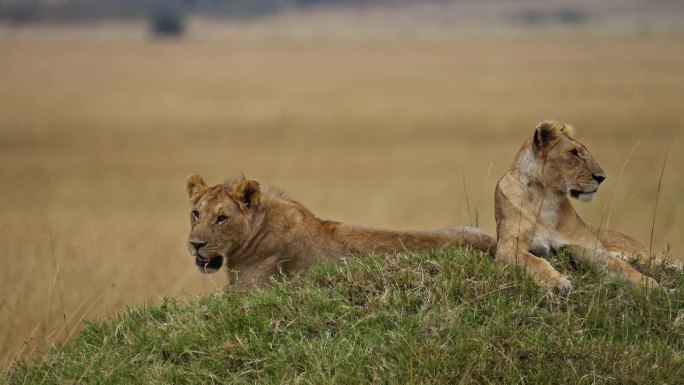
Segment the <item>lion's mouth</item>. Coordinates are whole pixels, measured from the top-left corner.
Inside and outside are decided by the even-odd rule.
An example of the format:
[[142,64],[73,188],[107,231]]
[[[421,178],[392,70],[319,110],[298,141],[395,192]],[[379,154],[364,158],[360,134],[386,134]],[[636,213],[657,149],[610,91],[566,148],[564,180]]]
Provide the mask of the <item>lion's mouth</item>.
[[574,198],[578,198],[582,195],[585,194],[592,194],[596,193],[598,189],[595,189],[591,191],[580,191],[582,190],[571,189],[570,191],[570,195]]
[[597,192],[598,188],[595,189],[590,191],[584,191],[573,189],[569,191],[571,196],[576,199],[578,199],[582,201],[588,202],[592,200],[595,193]]
[[207,274],[213,273],[219,270],[223,263],[223,257],[220,255],[218,255],[213,257],[208,260],[201,257],[197,255],[195,263],[197,267],[200,272]]

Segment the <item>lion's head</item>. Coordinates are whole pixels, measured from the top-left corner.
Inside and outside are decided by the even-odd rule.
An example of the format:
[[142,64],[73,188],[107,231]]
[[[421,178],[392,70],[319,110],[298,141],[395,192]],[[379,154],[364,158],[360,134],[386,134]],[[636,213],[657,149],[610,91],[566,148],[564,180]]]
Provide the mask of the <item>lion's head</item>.
[[603,170],[583,144],[573,139],[574,132],[570,125],[561,125],[554,121],[544,121],[536,127],[531,143],[534,156],[541,161],[538,177],[543,185],[584,201],[590,201],[606,177]]
[[248,223],[254,212],[254,208],[258,205],[261,194],[259,182],[252,180],[243,179],[208,187],[200,175],[191,175],[187,181],[187,191],[191,204],[190,216],[191,230],[188,239],[188,248],[191,255],[195,257],[197,268],[203,273],[212,273],[218,271],[223,264],[224,259],[240,248],[245,243],[248,231]]

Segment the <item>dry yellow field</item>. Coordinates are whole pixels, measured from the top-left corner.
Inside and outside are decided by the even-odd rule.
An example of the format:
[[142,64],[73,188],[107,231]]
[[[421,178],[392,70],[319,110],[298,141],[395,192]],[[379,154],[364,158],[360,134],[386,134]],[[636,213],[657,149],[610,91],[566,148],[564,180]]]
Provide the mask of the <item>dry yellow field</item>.
[[222,274],[207,276],[197,273],[184,245],[188,226],[185,178],[196,171],[213,183],[241,173],[281,187],[323,218],[401,228],[436,227],[476,224],[493,233],[493,188],[539,120],[554,118],[575,124],[580,136],[609,175],[594,203],[576,204],[588,223],[606,223],[649,244],[661,165],[669,149],[655,223],[654,249],[684,254],[684,182],[680,165],[684,164],[684,107],[684,37],[677,35],[522,34],[457,37],[430,40],[356,39],[188,39],[176,42],[153,41],[139,34],[88,33],[0,33],[0,365],[34,354],[45,344],[75,333],[81,320],[117,312],[129,305],[180,294],[214,290],[225,282]]

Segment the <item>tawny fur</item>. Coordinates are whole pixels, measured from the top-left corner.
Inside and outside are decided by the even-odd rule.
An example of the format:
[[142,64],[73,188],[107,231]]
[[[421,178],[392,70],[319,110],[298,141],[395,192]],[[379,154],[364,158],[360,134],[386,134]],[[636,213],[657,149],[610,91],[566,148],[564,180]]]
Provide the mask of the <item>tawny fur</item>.
[[[650,254],[646,248],[628,236],[613,231],[587,226],[573,208],[568,195],[587,201],[591,200],[605,174],[584,145],[573,139],[571,129],[552,121],[539,123],[532,137],[525,142],[516,157],[511,168],[500,180],[495,190],[495,211],[497,227],[497,247],[496,258],[505,263],[519,265],[532,275],[539,284],[561,294],[567,293],[572,286],[569,280],[558,272],[545,259],[539,258],[563,247],[573,258],[586,261],[594,267],[615,276],[622,277],[637,285],[648,288],[658,286],[657,282],[634,269],[627,261],[636,256],[648,262],[661,263],[665,261],[659,256]],[[669,261],[680,266],[681,262]]]
[[[290,275],[308,270],[319,261],[336,261],[352,255],[425,250],[456,246],[465,246],[485,252],[493,250],[496,243],[494,238],[480,229],[467,227],[429,230],[397,231],[358,225],[353,225],[319,219],[301,204],[285,197],[277,190],[270,188],[262,190],[258,182],[245,179],[232,181],[209,188],[198,174],[188,178],[187,191],[192,204],[191,215],[192,230],[189,235],[188,246],[192,255],[203,261],[221,255],[228,272],[229,288],[238,291],[268,284],[272,276],[283,274]],[[197,251],[192,245],[207,242]]]

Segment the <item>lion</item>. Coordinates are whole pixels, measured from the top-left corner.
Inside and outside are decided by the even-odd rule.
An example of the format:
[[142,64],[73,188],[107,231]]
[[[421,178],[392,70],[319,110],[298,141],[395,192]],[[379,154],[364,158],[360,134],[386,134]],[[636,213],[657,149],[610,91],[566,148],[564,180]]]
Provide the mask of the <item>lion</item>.
[[191,229],[188,239],[188,251],[195,259],[196,267],[203,273],[215,273],[225,264],[228,274],[228,290],[244,291],[253,287],[262,287],[268,285],[272,277],[282,275],[289,276],[306,271],[320,261],[338,261],[350,255],[426,250],[456,246],[467,247],[484,252],[489,252],[494,249],[496,242],[493,237],[480,229],[468,227],[428,230],[398,231],[319,219],[301,204],[284,196],[280,190],[270,187],[262,189],[259,181],[243,178],[208,187],[200,175],[191,175],[187,181],[187,192],[191,205],[190,215]]
[[571,126],[560,124],[554,121],[543,121],[535,128],[534,135],[525,142],[515,158],[512,167],[498,182],[495,192],[495,210],[497,238],[496,259],[504,263],[521,266],[543,287],[564,295],[572,289],[571,282],[552,267],[543,257],[563,248],[571,258],[588,262],[589,265],[611,275],[624,278],[633,284],[648,289],[659,286],[655,280],[642,274],[629,264],[629,260],[636,257],[648,263],[678,263],[650,253],[646,248],[627,235],[586,225],[574,209],[568,196],[587,202],[591,200],[606,176],[604,171],[584,145],[573,138],[574,134]]

